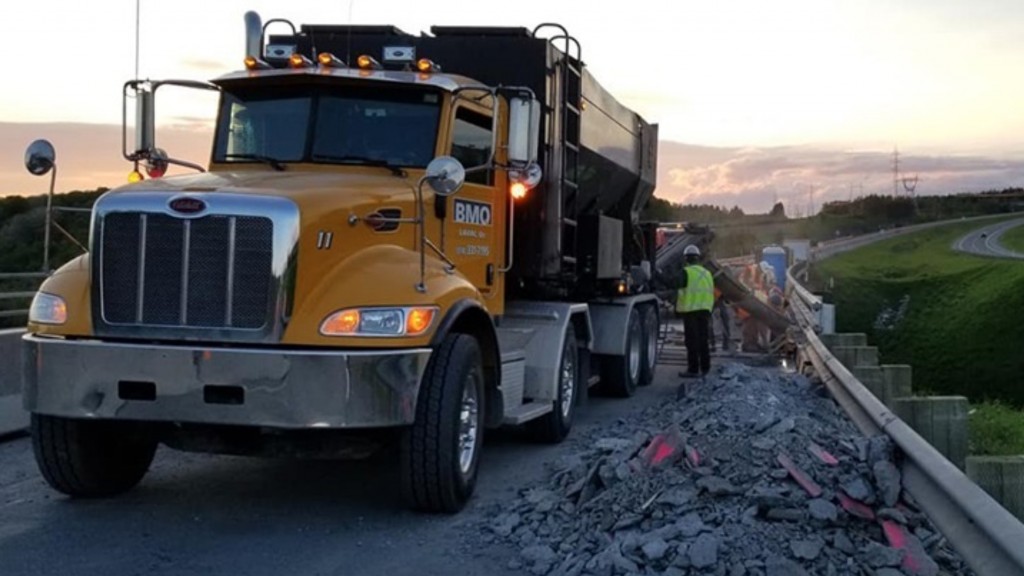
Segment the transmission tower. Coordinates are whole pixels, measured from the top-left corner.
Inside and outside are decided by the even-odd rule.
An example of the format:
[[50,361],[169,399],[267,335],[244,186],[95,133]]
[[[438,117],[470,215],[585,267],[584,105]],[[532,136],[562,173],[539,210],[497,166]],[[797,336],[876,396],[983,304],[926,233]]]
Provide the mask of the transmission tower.
[[916,174],[912,177],[905,177],[901,178],[902,185],[908,196],[912,199],[914,207],[915,213],[917,212],[917,201],[915,192],[920,178]]

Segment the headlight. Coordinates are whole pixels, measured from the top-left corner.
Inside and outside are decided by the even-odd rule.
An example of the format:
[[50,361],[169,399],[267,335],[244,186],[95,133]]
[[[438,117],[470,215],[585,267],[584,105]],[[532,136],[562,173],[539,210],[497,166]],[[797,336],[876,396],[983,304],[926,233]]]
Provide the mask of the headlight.
[[67,309],[66,302],[60,297],[50,294],[42,292],[37,292],[33,299],[29,312],[29,322],[41,324],[60,325],[64,324],[67,319]]
[[326,317],[320,327],[320,334],[327,336],[352,336],[385,337],[417,336],[427,331],[431,326],[437,307],[401,307],[399,308],[356,308],[341,310]]

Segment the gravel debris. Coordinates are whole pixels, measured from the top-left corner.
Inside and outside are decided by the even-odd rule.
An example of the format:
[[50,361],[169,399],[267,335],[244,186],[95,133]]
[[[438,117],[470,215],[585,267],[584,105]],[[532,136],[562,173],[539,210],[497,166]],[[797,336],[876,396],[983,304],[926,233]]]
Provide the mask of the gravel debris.
[[[921,563],[945,575],[973,574],[903,491],[899,469],[893,464],[895,449],[887,436],[864,438],[820,387],[801,375],[781,373],[778,369],[729,362],[716,367],[705,381],[692,383],[687,397],[677,400],[672,390],[660,404],[619,420],[598,431],[568,439],[572,454],[551,463],[548,484],[526,490],[509,502],[494,505],[478,533],[517,548],[522,573],[586,576],[714,574],[718,576],[897,575],[907,553],[924,555]],[[886,536],[902,532],[908,551],[891,547]]]

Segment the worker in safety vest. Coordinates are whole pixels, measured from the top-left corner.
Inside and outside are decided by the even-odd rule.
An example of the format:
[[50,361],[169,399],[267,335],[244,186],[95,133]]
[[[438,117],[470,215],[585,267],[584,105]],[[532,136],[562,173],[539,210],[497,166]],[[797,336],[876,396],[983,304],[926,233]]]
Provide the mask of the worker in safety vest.
[[677,298],[676,311],[682,314],[684,325],[684,338],[687,351],[688,370],[683,376],[694,377],[707,374],[710,369],[709,327],[714,300],[714,282],[713,275],[699,263],[701,255],[697,245],[688,245],[684,251],[686,261],[685,272]]

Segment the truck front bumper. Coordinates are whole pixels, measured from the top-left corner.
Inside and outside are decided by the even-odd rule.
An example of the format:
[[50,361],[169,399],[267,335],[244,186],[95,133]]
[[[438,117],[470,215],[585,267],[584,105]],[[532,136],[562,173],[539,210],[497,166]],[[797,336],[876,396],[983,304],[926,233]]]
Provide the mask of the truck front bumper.
[[323,428],[364,428],[406,425],[413,423],[420,382],[431,353],[429,348],[380,351],[297,350],[149,345],[30,336],[24,336],[24,406],[30,412],[65,417],[244,425],[296,429]]

